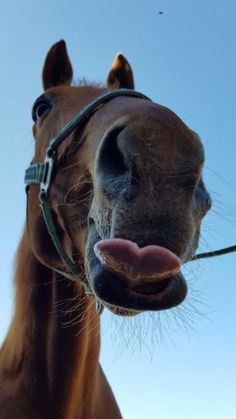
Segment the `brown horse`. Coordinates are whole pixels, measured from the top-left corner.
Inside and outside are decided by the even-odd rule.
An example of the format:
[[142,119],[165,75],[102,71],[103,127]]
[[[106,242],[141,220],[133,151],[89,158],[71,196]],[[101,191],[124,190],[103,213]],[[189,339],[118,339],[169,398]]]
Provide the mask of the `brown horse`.
[[[9,331],[0,353],[0,418],[6,419],[119,419],[121,415],[110,387],[99,364],[99,317],[95,302],[120,315],[134,315],[143,311],[168,309],[182,303],[188,288],[179,266],[192,258],[197,248],[201,221],[210,206],[210,198],[204,186],[201,175],[204,158],[203,148],[198,136],[185,125],[173,112],[138,95],[119,90],[120,94],[102,100],[88,116],[75,126],[59,145],[54,156],[54,167],[50,174],[50,182],[47,203],[55,227],[57,238],[67,258],[72,264],[71,272],[59,255],[44,221],[38,198],[39,186],[35,184],[29,187],[27,224],[17,254],[15,279],[16,285],[15,311]],[[35,154],[31,168],[39,168],[51,140],[75,114],[97,98],[122,88],[134,90],[133,74],[129,63],[121,54],[117,55],[108,76],[106,87],[87,85],[71,86],[72,69],[63,40],[52,47],[47,56],[43,70],[44,93],[36,101],[33,107]]]

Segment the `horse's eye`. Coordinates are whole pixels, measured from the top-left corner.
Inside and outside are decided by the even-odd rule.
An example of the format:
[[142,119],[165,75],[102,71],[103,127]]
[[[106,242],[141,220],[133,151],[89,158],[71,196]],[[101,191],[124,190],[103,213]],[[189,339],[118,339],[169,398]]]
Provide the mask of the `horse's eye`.
[[52,101],[48,98],[44,96],[40,96],[36,101],[33,107],[32,112],[32,118],[35,123],[37,122],[51,110],[52,106]]

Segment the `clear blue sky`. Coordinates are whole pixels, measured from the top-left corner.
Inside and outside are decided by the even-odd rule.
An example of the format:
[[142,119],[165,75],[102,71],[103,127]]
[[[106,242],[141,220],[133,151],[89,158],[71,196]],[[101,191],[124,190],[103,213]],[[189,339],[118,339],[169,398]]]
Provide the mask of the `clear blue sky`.
[[[126,55],[133,67],[137,88],[155,101],[170,107],[192,128],[200,134],[206,150],[205,180],[214,202],[213,209],[203,225],[201,251],[234,244],[236,240],[236,128],[236,4],[234,0],[215,1],[163,0],[78,1],[43,0],[39,2],[26,0],[2,1],[0,6],[1,96],[1,154],[0,177],[1,181],[0,308],[0,341],[4,337],[10,320],[13,296],[12,287],[12,262],[25,218],[24,171],[33,154],[30,111],[32,103],[41,92],[41,71],[46,52],[52,44],[62,38],[66,40],[75,71],[75,78],[85,76],[94,81],[104,81],[115,54],[119,49]],[[104,312],[101,360],[119,403],[125,419],[236,419],[236,333],[235,329],[236,307],[235,254],[212,260],[189,264],[185,269],[190,288],[189,297],[179,313],[175,311],[123,320]]]

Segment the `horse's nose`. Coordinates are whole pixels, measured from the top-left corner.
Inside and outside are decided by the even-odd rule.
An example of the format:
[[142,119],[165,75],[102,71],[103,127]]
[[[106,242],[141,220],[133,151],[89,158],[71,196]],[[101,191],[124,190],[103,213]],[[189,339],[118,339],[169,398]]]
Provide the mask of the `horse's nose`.
[[122,195],[127,199],[131,199],[137,191],[137,176],[132,157],[132,153],[130,147],[130,141],[124,131],[125,126],[120,124],[111,128],[107,133],[103,139],[97,156],[96,167],[96,182],[105,195],[112,199]]

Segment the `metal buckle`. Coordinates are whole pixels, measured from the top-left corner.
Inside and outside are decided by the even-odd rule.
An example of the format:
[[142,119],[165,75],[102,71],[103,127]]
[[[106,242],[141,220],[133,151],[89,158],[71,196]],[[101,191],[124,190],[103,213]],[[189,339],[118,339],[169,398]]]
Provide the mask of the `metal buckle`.
[[52,151],[53,150],[49,149],[46,155],[44,162],[45,166],[44,170],[43,179],[40,184],[40,193],[42,193],[46,196],[48,192],[49,186],[50,188],[52,174],[54,163],[54,157],[51,155]]

